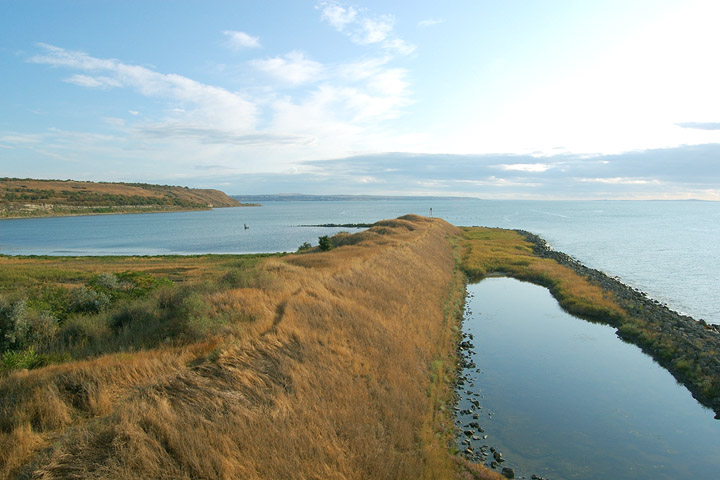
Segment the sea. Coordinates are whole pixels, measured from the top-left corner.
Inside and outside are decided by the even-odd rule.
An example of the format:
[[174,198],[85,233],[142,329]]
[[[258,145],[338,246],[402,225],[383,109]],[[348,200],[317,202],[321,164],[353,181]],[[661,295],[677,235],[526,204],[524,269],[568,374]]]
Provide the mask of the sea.
[[0,220],[0,254],[12,255],[138,255],[255,253],[292,252],[305,242],[316,244],[319,236],[356,229],[348,227],[321,227],[317,225],[370,223],[410,213],[438,217],[458,226],[484,226],[526,230],[542,236],[555,249],[565,252],[589,267],[601,270],[626,284],[639,289],[677,312],[720,325],[720,202],[686,201],[550,201],[486,200],[470,198],[364,198],[359,200],[287,201],[264,201],[260,207],[223,208],[208,211],[18,219]]

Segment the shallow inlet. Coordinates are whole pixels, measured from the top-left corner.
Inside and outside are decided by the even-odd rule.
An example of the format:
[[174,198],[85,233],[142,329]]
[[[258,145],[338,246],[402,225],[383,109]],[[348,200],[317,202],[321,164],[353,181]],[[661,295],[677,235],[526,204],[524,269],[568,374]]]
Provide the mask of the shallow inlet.
[[498,456],[493,451],[502,453],[496,469],[514,468],[516,478],[538,476],[550,479],[651,479],[714,478],[720,470],[720,421],[714,420],[712,411],[701,406],[670,374],[637,348],[618,339],[611,327],[591,323],[572,316],[562,310],[547,289],[508,278],[489,278],[468,287],[468,301],[463,327],[465,364],[458,387],[457,422],[459,428],[458,447],[472,460],[490,465]]

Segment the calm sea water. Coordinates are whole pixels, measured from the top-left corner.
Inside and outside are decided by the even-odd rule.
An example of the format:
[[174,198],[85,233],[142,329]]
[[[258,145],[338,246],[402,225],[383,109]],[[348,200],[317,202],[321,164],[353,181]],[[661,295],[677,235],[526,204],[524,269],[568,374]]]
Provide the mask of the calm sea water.
[[334,223],[369,223],[410,213],[429,215],[431,207],[434,215],[457,225],[476,225],[525,229],[543,236],[555,248],[570,254],[588,266],[602,270],[643,291],[677,311],[720,324],[720,203],[667,201],[655,202],[616,201],[568,202],[520,201],[488,201],[473,199],[402,199],[402,200],[322,202],[265,202],[262,207],[235,208],[198,212],[28,219],[0,221],[0,253],[15,255],[135,255],[221,253],[248,253],[293,251],[305,241],[316,244],[318,236],[348,229],[307,228],[299,225]]
[[[475,453],[484,445],[501,451],[507,465],[515,469],[516,478],[529,478],[534,474],[554,480],[569,479],[666,480],[687,478],[702,479],[718,478],[720,470],[720,422],[713,419],[713,412],[698,405],[686,389],[677,384],[669,373],[634,346],[618,341],[613,328],[580,320],[563,311],[545,288],[507,278],[490,278],[469,287],[469,300],[463,330],[473,336],[474,352],[471,357],[477,366],[463,371],[466,382],[459,392],[461,413],[458,418],[462,430],[474,429],[476,439],[469,438]],[[457,444],[464,451],[466,436],[462,433]],[[475,421],[483,431],[468,425]],[[485,463],[493,460],[491,453]]]

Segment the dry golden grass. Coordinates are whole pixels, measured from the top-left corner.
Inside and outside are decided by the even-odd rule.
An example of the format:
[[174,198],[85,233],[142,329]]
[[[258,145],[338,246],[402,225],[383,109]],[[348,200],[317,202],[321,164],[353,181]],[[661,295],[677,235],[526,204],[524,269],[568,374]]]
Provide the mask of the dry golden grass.
[[470,278],[479,279],[491,274],[503,274],[542,285],[548,288],[566,310],[574,314],[590,319],[599,319],[612,323],[618,323],[626,314],[611,295],[599,286],[591,283],[585,278],[570,269],[552,260],[534,255],[531,245],[517,231],[493,228],[465,227],[463,231],[465,253],[463,264]]
[[[204,299],[214,315],[226,322],[201,342],[130,353],[108,354],[93,359],[11,373],[0,379],[0,478],[297,478],[318,479],[455,478],[462,468],[448,453],[453,431],[451,409],[458,313],[462,311],[463,276],[450,241],[458,238],[460,231],[445,222],[412,216],[382,223],[330,252],[313,252],[263,260],[251,284],[209,292]],[[191,268],[196,259],[179,259],[176,268]]]

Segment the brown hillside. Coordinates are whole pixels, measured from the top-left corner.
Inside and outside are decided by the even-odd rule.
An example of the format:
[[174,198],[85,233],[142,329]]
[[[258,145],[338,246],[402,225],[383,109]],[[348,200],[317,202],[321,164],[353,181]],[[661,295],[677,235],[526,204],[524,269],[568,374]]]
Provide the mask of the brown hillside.
[[186,296],[179,310],[203,302],[205,318],[192,315],[186,320],[196,327],[217,318],[225,319],[218,333],[199,341],[167,338],[164,347],[104,355],[94,358],[8,374],[0,380],[0,478],[106,478],[385,479],[454,478],[458,465],[447,453],[453,430],[451,411],[457,316],[462,310],[462,277],[451,242],[461,232],[444,221],[412,216],[380,223],[363,233],[341,237],[344,245],[322,253],[316,248],[306,253],[266,259],[257,265],[251,281],[240,280],[231,266],[224,274],[226,288],[210,289],[206,280],[196,296]]
[[96,209],[149,208],[156,210],[191,209],[202,209],[212,207],[227,207],[242,205],[221,191],[208,189],[193,189],[185,187],[143,184],[82,182],[69,180],[63,181],[57,180],[14,179],[4,178],[0,180],[0,208],[8,217],[13,214],[42,215],[81,213],[85,210],[89,213],[112,213],[99,211]]

